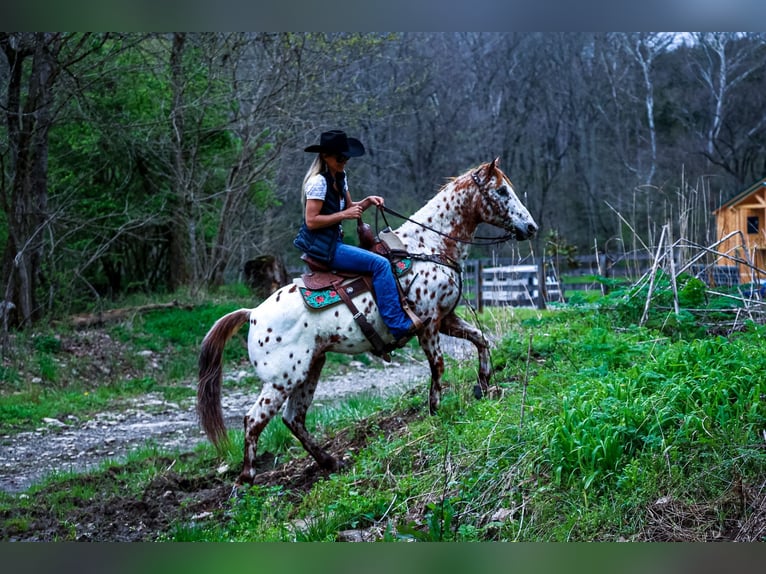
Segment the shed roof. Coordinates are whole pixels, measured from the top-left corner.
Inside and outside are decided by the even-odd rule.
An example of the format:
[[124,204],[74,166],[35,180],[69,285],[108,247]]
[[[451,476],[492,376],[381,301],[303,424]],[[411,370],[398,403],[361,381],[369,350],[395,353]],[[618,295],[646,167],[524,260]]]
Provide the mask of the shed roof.
[[766,188],[766,176],[746,189],[722,204],[719,208],[714,211],[716,214],[720,211],[726,208],[733,207],[740,203],[757,191],[761,190],[762,188]]

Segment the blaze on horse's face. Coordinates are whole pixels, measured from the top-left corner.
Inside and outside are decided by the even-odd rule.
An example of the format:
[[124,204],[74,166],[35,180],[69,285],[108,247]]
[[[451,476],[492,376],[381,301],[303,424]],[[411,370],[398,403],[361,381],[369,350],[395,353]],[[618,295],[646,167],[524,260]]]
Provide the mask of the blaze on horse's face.
[[517,241],[530,239],[538,231],[538,226],[527,209],[518,198],[511,182],[497,166],[497,158],[479,171],[478,178],[484,183],[480,185],[482,196],[482,220],[486,223],[494,225],[511,233]]

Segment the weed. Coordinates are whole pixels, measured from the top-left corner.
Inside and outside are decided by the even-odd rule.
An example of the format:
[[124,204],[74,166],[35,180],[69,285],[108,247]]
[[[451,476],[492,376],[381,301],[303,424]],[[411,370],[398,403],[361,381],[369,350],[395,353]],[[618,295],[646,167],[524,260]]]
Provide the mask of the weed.
[[37,352],[51,354],[58,353],[61,349],[61,341],[59,337],[48,334],[40,334],[32,338],[34,348]]

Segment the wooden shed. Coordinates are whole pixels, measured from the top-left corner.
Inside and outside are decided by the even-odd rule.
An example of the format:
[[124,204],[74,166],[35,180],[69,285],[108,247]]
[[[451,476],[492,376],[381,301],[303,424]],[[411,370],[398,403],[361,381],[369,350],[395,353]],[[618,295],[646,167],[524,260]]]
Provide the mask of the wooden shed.
[[[719,207],[714,213],[716,218],[717,236],[719,241],[736,231],[742,232],[729,238],[718,246],[717,251],[750,260],[759,269],[766,270],[766,178],[763,178]],[[765,278],[753,276],[752,271],[748,266],[739,264],[740,282],[745,283]],[[731,265],[731,260],[719,262],[724,265]],[[742,253],[743,240],[748,253]]]

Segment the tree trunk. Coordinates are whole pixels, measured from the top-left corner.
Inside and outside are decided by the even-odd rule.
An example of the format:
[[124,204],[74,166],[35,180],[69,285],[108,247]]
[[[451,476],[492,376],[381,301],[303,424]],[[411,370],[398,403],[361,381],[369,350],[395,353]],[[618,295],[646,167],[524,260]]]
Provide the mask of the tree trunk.
[[[8,80],[6,117],[11,163],[2,191],[2,206],[7,216],[8,240],[3,257],[2,278],[5,283],[4,299],[16,305],[18,323],[27,325],[40,316],[42,310],[38,300],[42,279],[43,238],[48,219],[47,206],[48,137],[52,117],[52,89],[60,69],[55,58],[60,44],[58,35],[39,33],[31,35],[1,33],[0,46],[8,61],[10,72]],[[31,57],[31,69],[25,74],[24,65]]]
[[186,40],[186,33],[174,33],[170,61],[170,82],[172,94],[172,106],[170,115],[171,139],[173,143],[173,186],[174,190],[168,234],[170,265],[169,263],[169,288],[173,291],[189,282],[190,226],[190,217],[188,213],[188,203],[189,183],[185,136],[184,85],[183,56]]

